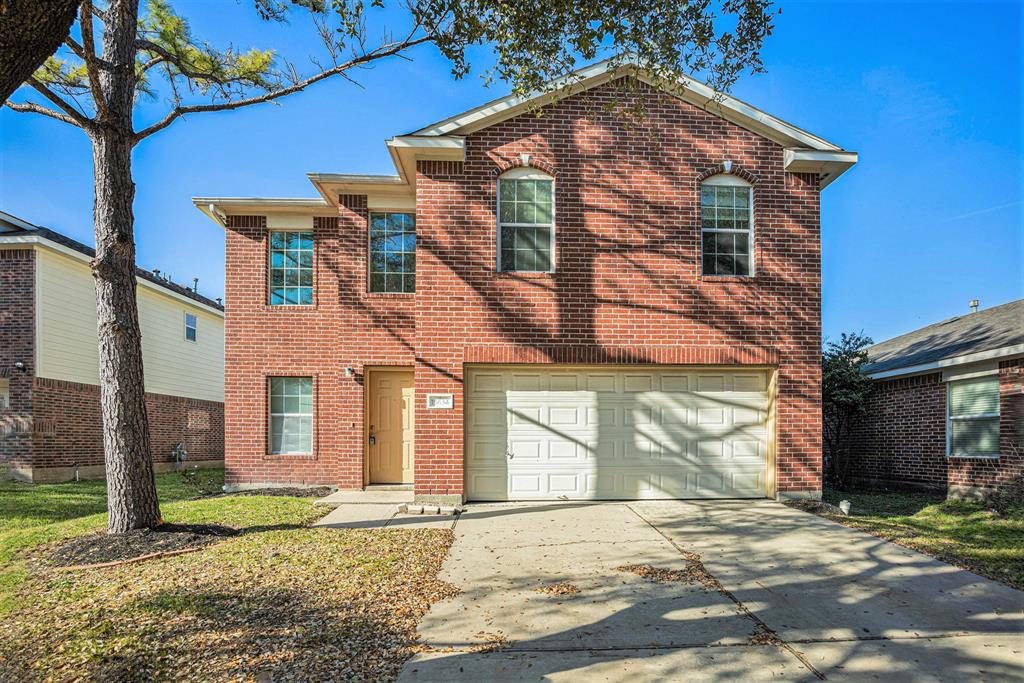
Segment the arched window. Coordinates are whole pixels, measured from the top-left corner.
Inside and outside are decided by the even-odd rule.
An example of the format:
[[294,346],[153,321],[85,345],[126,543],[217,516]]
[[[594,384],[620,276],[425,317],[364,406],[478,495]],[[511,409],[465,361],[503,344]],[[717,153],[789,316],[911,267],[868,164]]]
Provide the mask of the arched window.
[[551,272],[554,268],[554,208],[553,179],[548,175],[535,169],[526,167],[509,170],[498,179],[497,231],[498,235],[498,270],[508,272]]
[[720,174],[707,179],[701,183],[702,268],[703,275],[752,275],[754,267],[753,201],[752,186],[742,179],[732,175]]

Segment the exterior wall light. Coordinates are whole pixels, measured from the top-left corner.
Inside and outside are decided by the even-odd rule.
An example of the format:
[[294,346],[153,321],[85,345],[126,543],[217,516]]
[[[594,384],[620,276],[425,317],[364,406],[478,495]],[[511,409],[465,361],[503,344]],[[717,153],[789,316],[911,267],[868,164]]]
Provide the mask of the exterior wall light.
[[346,377],[352,377],[355,375],[355,371],[353,367],[349,366],[344,369],[344,373]]
[[20,360],[14,362],[14,368],[21,372],[27,372],[27,368],[24,362]]

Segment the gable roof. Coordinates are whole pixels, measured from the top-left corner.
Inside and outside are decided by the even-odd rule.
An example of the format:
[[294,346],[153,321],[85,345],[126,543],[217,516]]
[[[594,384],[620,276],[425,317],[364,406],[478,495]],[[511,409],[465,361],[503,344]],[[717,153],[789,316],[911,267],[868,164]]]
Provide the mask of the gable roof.
[[[95,250],[89,246],[48,228],[33,224],[0,210],[0,243],[28,243],[41,242],[63,248],[58,251],[70,251],[91,261],[95,256]],[[149,284],[172,294],[189,299],[210,309],[222,317],[224,310],[223,305],[184,286],[159,276],[152,272],[136,267],[136,276]]]
[[867,375],[877,378],[928,371],[965,363],[1024,354],[1024,299],[1022,299],[939,322],[869,347],[868,351],[869,363],[862,368]]
[[223,227],[225,215],[259,211],[285,211],[316,215],[337,206],[340,194],[362,194],[368,197],[369,208],[391,209],[410,208],[415,203],[416,160],[462,161],[465,157],[465,136],[533,109],[577,94],[624,76],[631,75],[648,84],[781,145],[784,149],[783,164],[786,171],[819,175],[822,189],[858,162],[858,155],[736,98],[720,93],[691,77],[669,82],[656,78],[632,56],[619,56],[590,65],[548,83],[541,91],[526,96],[508,95],[426,126],[411,133],[390,138],[385,142],[396,169],[397,175],[379,176],[355,174],[311,173],[307,176],[322,199],[294,199],[194,197],[193,202],[198,209]]
[[465,135],[518,115],[536,106],[552,102],[590,89],[624,76],[631,75],[643,82],[698,106],[738,125],[787,147],[801,147],[822,151],[843,151],[841,147],[771,115],[737,98],[719,92],[689,76],[670,83],[656,79],[632,56],[606,59],[551,81],[544,90],[524,96],[510,94],[421,128],[407,135],[417,136]]

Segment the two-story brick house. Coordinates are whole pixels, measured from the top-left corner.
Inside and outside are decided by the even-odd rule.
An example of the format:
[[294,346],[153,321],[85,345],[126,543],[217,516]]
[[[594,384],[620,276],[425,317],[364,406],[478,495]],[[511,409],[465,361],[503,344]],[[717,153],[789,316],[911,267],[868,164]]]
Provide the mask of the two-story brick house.
[[[195,198],[196,205],[226,229],[226,462],[228,485],[325,484],[351,489],[377,484],[409,484],[422,501],[820,496],[821,484],[820,371],[820,191],[857,161],[851,153],[730,97],[720,97],[696,82],[656,86],[645,77],[602,62],[577,73],[573,87],[530,99],[506,97],[386,142],[398,174],[391,176],[309,174],[319,199]],[[621,111],[644,97],[647,114],[632,121]]]

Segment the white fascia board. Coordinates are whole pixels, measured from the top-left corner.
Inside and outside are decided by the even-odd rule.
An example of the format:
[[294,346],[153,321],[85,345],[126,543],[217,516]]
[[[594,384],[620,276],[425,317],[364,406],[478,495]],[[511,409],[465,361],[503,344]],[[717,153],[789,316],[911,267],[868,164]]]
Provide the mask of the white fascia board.
[[1004,359],[1024,355],[1024,343],[1005,347],[972,353],[940,360],[929,363],[866,374],[869,379],[884,379],[908,375],[923,374],[961,365],[989,360]]
[[784,154],[784,167],[786,171],[801,173],[815,173],[821,176],[821,188],[825,187],[858,162],[858,153],[844,150],[832,151],[805,149],[785,149]]
[[[72,258],[87,264],[91,263],[91,258],[83,253],[39,235],[0,235],[0,245],[6,244],[29,245],[50,250]],[[225,312],[145,279],[136,276],[137,285],[157,292],[163,295],[173,298],[186,304],[200,308],[222,318]]]
[[596,86],[639,68],[637,76],[640,80],[705,109],[718,109],[712,112],[734,123],[786,146],[804,146],[815,150],[842,151],[841,147],[773,116],[737,98],[721,93],[690,76],[668,84],[650,76],[631,57],[625,60],[613,58],[594,64],[552,81],[542,90],[525,96],[509,95],[412,132],[412,136],[437,136],[469,133],[515,115],[544,99],[554,101]]
[[223,228],[227,226],[224,220],[228,214],[245,214],[251,212],[261,213],[272,212],[287,212],[307,214],[318,214],[331,209],[331,205],[325,198],[277,198],[237,197],[193,197],[192,202],[201,212]]

